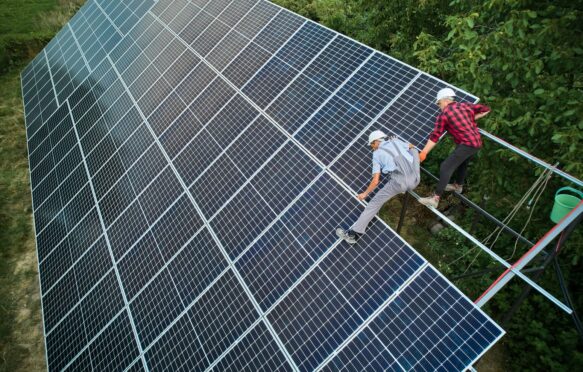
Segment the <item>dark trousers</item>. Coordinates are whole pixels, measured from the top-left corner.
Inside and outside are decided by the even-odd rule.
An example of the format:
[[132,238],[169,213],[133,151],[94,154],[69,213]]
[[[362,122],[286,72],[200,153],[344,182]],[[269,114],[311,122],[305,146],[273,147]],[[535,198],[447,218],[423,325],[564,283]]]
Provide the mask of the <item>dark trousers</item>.
[[456,184],[463,185],[467,172],[467,168],[470,160],[480,149],[460,144],[459,144],[446,160],[441,163],[440,170],[440,178],[435,193],[440,196],[442,195],[446,186],[449,182],[455,170],[457,169]]

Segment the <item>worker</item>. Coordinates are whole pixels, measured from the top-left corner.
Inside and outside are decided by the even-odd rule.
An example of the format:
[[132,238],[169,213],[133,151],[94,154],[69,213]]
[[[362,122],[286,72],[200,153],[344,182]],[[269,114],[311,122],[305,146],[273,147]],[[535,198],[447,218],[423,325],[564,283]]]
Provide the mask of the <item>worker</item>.
[[348,230],[341,228],[336,229],[336,234],[350,244],[355,244],[361,235],[364,234],[369,222],[373,219],[384,204],[395,195],[414,189],[420,182],[419,152],[412,146],[394,137],[388,138],[386,134],[379,130],[375,130],[369,136],[368,142],[373,151],[372,162],[372,180],[366,190],[357,196],[358,200],[362,201],[378,187],[382,177],[384,185],[370,201],[352,228]]
[[[476,120],[485,116],[490,112],[490,108],[484,105],[468,103],[459,103],[454,101],[456,94],[451,88],[443,88],[437,94],[436,101],[441,111],[437,118],[434,129],[419,156],[422,163],[445,131],[449,132],[457,146],[448,158],[441,163],[439,181],[433,195],[419,199],[420,203],[436,208],[444,191],[462,192],[469,162],[482,146],[482,142]],[[457,168],[457,175],[453,184],[448,183]]]

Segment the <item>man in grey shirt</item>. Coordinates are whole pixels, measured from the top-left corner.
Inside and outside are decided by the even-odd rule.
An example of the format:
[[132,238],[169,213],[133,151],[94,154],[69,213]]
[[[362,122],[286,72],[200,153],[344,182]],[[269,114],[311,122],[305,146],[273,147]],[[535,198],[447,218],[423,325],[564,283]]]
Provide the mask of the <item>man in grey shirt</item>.
[[413,146],[400,140],[395,137],[387,139],[386,135],[381,131],[377,130],[372,132],[369,136],[369,144],[373,151],[372,173],[373,177],[367,189],[357,196],[359,200],[364,200],[380,184],[381,177],[391,177],[371,200],[351,229],[347,230],[339,227],[336,231],[338,236],[350,244],[355,244],[359,238],[365,231],[369,223],[376,215],[383,205],[394,196],[414,189],[420,183],[420,175],[419,154]]

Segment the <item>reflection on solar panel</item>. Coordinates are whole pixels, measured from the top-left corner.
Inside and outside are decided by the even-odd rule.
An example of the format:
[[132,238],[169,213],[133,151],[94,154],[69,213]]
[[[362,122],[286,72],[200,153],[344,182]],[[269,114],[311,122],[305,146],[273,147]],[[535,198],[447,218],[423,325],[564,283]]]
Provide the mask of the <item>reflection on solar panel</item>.
[[[22,73],[22,78],[48,363],[50,370],[368,370],[461,370],[475,362],[504,332],[379,219],[355,247],[337,240],[334,228],[352,224],[363,207],[354,196],[367,180],[370,156],[363,139],[371,129],[385,129],[419,146],[428,137],[437,108],[431,101],[443,82],[263,0],[90,0]],[[463,100],[476,99],[458,90]]]

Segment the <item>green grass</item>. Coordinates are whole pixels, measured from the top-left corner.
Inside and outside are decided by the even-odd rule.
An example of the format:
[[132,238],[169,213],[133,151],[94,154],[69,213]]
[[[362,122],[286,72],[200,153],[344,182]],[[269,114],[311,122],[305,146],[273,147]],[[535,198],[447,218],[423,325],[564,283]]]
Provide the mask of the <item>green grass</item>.
[[35,370],[45,370],[43,335],[41,321],[37,263],[31,213],[31,200],[29,180],[25,130],[20,92],[20,79],[18,69],[0,76],[0,158],[0,371]]
[[33,228],[25,127],[20,86],[20,72],[72,15],[80,5],[81,0],[0,0],[0,89],[0,371],[46,371],[37,258]]
[[13,34],[28,34],[34,31],[39,31],[39,21],[41,14],[54,10],[59,4],[59,0],[0,0],[0,18],[3,22],[0,22],[0,35]]

